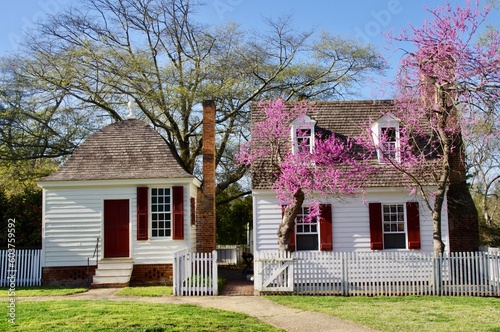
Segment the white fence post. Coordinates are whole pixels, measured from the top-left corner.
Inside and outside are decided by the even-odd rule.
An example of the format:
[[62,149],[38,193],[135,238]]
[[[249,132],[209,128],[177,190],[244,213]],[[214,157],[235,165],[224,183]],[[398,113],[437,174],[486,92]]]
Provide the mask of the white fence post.
[[214,250],[212,253],[211,268],[212,266],[212,284],[213,294],[211,295],[218,295],[218,267],[217,263],[218,259],[218,255],[217,250]]
[[189,253],[187,248],[178,252],[174,253],[173,276],[173,281],[174,295],[183,296],[217,295],[218,291],[217,250],[210,253]]
[[[41,286],[42,282],[41,253],[41,249],[18,249],[14,250],[0,250],[0,287],[9,287],[12,280],[11,276],[15,276],[15,284],[17,287],[28,286]],[[12,258],[15,262],[15,265],[12,265]]]

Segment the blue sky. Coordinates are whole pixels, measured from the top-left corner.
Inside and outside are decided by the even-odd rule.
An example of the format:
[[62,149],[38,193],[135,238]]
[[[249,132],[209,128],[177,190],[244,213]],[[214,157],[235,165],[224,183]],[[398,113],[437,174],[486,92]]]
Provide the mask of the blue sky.
[[[392,30],[397,32],[410,23],[420,26],[428,15],[424,8],[426,6],[433,8],[439,4],[444,4],[446,1],[426,0],[415,1],[410,0],[290,0],[204,0],[206,6],[199,11],[198,16],[201,21],[207,24],[220,24],[229,20],[239,23],[243,28],[263,29],[262,18],[275,18],[291,12],[294,16],[294,23],[299,30],[305,30],[312,29],[316,31],[326,30],[332,33],[361,40],[377,46],[384,55],[388,56],[393,53],[383,49],[385,42],[381,33]],[[0,56],[16,50],[23,30],[31,27],[38,21],[48,14],[53,14],[75,2],[74,0],[17,0],[4,3],[0,12]],[[499,12],[493,12],[489,14],[492,22],[499,21]],[[397,56],[393,56],[390,63],[393,67],[397,67]],[[450,0],[455,4],[465,3],[465,0]],[[480,4],[485,4],[489,0],[480,0]],[[393,75],[394,71],[388,71],[387,76]]]

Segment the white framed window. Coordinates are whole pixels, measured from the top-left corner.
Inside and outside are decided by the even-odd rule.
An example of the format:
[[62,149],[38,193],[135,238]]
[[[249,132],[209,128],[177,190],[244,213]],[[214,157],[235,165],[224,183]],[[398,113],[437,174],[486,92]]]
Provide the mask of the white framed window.
[[314,128],[316,123],[317,122],[306,115],[293,121],[291,125],[292,153],[296,154],[303,149],[308,152],[312,152],[314,147],[314,142],[315,132]]
[[384,140],[380,148],[384,156],[384,157],[393,159],[394,160],[399,160],[399,133],[397,127],[382,127],[380,131],[380,135],[384,138]]
[[319,250],[319,227],[317,218],[313,218],[312,220],[308,221],[304,220],[309,213],[308,207],[302,207],[301,210],[297,216],[295,222],[295,245],[297,251],[315,251]]
[[156,238],[170,237],[172,234],[172,192],[171,188],[152,188],[151,191],[151,237]]
[[398,162],[400,161],[400,133],[399,124],[400,120],[396,118],[391,114],[387,114],[375,122],[372,126],[372,136],[375,146],[377,149],[377,154],[378,160],[382,163],[388,159]]
[[406,217],[405,204],[382,204],[383,241],[384,249],[407,249],[406,221]]

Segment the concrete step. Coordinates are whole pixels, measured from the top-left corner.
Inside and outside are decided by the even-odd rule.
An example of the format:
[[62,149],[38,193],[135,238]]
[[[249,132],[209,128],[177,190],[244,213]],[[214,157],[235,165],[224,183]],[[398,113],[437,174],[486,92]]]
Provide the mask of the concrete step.
[[130,280],[130,275],[128,276],[94,276],[93,279],[93,284],[127,284]]
[[122,269],[112,268],[108,268],[102,269],[99,267],[96,271],[95,276],[130,276],[132,272],[132,268]]
[[120,258],[118,259],[103,259],[98,262],[98,268],[101,269],[122,269],[132,268],[133,264],[133,260],[129,258],[124,259]]
[[129,282],[131,277],[133,266],[133,260],[129,258],[119,258],[115,259],[104,259],[100,260],[93,279],[92,287],[96,287],[101,284],[101,287],[106,287],[103,285],[127,285]]
[[91,286],[91,288],[123,288],[128,286],[130,284],[126,283],[101,283],[95,284],[97,283],[92,283]]

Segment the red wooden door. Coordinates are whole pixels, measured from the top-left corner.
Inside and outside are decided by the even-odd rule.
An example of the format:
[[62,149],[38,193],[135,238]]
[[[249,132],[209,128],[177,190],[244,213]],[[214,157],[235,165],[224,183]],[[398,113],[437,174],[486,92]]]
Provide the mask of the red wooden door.
[[121,257],[129,257],[129,200],[104,200],[104,258]]

